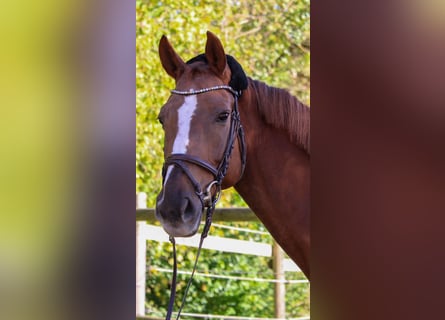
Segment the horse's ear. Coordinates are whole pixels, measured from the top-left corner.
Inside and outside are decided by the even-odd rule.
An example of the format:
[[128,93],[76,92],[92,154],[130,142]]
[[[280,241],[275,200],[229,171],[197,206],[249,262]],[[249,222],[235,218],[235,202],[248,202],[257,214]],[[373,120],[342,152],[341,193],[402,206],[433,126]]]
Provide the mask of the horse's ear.
[[209,65],[219,74],[223,74],[227,64],[226,56],[221,42],[214,34],[207,30],[207,40],[205,50],[205,55],[207,59]]
[[159,47],[159,54],[162,65],[165,70],[169,75],[175,79],[178,79],[183,73],[185,69],[186,65],[184,62],[175,51],[169,42],[166,36],[164,34],[160,40]]

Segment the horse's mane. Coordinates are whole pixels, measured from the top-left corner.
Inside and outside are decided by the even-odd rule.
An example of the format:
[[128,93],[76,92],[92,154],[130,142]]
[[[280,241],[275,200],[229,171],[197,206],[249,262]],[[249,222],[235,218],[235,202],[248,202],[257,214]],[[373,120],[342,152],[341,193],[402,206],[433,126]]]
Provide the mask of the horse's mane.
[[293,96],[286,90],[269,86],[262,82],[249,78],[249,83],[253,88],[256,96],[258,109],[259,113],[265,122],[277,128],[285,130],[288,134],[291,141],[304,149],[310,155],[310,108],[302,103],[297,98]]

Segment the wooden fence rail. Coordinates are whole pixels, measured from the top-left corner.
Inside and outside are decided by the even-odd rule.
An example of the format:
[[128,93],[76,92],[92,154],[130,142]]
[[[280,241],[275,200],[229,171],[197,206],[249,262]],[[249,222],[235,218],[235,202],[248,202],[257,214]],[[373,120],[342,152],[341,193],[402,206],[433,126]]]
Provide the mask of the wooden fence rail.
[[[229,221],[233,222],[248,221],[258,221],[258,219],[254,213],[252,212],[250,208],[216,208],[212,217],[212,221]],[[136,211],[136,221],[144,221],[150,223],[157,221],[155,217],[155,208],[137,208]],[[203,215],[202,220],[205,220],[205,215]]]

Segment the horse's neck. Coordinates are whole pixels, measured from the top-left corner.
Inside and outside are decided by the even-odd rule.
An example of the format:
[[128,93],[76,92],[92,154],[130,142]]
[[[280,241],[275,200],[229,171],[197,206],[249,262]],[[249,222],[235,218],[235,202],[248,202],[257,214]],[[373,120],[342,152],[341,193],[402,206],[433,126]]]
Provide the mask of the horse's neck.
[[288,254],[299,266],[309,278],[309,248],[310,244],[309,229],[310,176],[309,157],[305,152],[292,143],[285,132],[265,124],[256,113],[254,103],[247,104],[240,106],[241,118],[245,129],[247,150],[247,163],[244,175],[235,187],[249,206],[263,223],[275,239]]

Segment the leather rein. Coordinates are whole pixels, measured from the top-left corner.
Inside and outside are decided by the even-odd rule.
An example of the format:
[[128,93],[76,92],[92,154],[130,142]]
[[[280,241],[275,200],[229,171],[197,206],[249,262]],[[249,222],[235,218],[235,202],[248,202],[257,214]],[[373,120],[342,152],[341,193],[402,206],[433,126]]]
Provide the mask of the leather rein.
[[[171,165],[179,167],[189,179],[196,193],[202,204],[203,211],[207,208],[205,223],[200,239],[192,273],[187,284],[179,310],[177,313],[176,319],[178,320],[185,303],[186,297],[194,275],[204,239],[207,237],[212,221],[212,217],[216,204],[220,197],[222,182],[227,172],[229,165],[229,160],[231,156],[235,141],[238,137],[241,159],[241,169],[240,180],[243,175],[246,163],[246,156],[244,132],[240,119],[238,107],[238,99],[242,94],[226,84],[197,90],[184,91],[170,90],[174,94],[187,96],[195,95],[217,90],[226,90],[233,94],[234,100],[234,105],[231,114],[230,130],[227,139],[226,147],[221,160],[217,168],[205,161],[192,155],[175,153],[168,156],[164,163],[162,173],[163,179],[165,179],[167,168]],[[173,246],[173,273],[170,297],[167,311],[166,320],[170,320],[173,312],[176,292],[177,272],[177,262],[175,242],[175,238],[170,236],[170,240]],[[188,168],[187,164],[191,164],[196,165],[211,173],[214,177],[214,180],[208,184],[204,190]],[[217,189],[212,197],[212,188]]]

